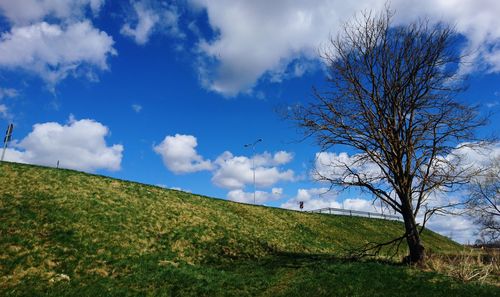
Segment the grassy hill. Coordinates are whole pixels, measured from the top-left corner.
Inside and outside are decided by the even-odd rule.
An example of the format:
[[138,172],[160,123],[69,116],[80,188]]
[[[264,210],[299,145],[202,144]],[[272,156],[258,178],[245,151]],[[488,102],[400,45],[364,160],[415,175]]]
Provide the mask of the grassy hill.
[[[357,262],[342,260],[345,251],[372,241],[378,242],[390,239],[402,232],[402,223],[366,218],[313,214],[240,204],[157,187],[73,171],[3,162],[0,166],[0,296],[134,296],[138,295],[161,296],[244,296],[248,295],[271,296],[389,296],[393,295],[418,296],[422,295],[491,296],[499,293],[496,287],[464,284],[442,275],[424,272],[405,266],[374,261]],[[441,235],[428,231],[422,236],[427,249],[439,253],[455,252],[461,249],[459,245]]]

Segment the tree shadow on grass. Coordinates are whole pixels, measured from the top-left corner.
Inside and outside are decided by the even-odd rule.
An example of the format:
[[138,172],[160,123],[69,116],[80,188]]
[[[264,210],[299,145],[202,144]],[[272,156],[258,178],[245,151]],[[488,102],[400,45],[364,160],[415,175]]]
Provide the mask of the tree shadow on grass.
[[281,252],[275,252],[271,256],[256,260],[252,263],[260,263],[268,268],[273,266],[278,267],[299,268],[317,265],[321,263],[330,264],[335,263],[339,264],[356,263],[375,263],[394,266],[407,266],[401,262],[394,260],[382,258],[361,258],[361,259],[341,257],[331,254],[307,253]]
[[368,259],[356,260],[340,258],[330,254],[315,254],[278,252],[270,256],[256,260],[238,260],[229,265],[219,266],[220,270],[232,274],[235,278],[249,280],[240,284],[240,286],[255,286],[260,280],[265,279],[254,292],[259,292],[258,296],[419,296],[499,296],[498,288],[470,283],[465,284],[446,276],[430,272],[425,272],[395,261],[380,259]]

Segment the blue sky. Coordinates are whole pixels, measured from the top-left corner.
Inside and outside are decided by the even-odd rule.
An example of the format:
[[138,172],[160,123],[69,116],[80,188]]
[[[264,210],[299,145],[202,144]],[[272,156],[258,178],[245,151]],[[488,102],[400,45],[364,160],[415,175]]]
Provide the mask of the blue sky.
[[[327,45],[328,38],[337,34],[341,24],[363,9],[379,11],[386,1],[279,1],[208,1],[198,0],[176,1],[109,1],[2,0],[0,4],[0,127],[6,127],[9,122],[15,123],[14,139],[7,153],[7,160],[53,166],[60,160],[61,166],[171,188],[179,188],[200,194],[244,202],[252,202],[252,151],[242,145],[261,138],[255,156],[259,203],[273,206],[297,208],[297,201],[306,201],[306,208],[337,207],[343,199],[348,208],[375,210],[368,199],[355,191],[322,195],[326,186],[312,181],[311,174],[319,148],[310,140],[300,141],[301,135],[290,122],[283,121],[276,112],[276,108],[307,101],[311,96],[311,86],[322,86],[324,79],[324,66],[317,56],[317,51]],[[478,133],[484,135],[497,132],[500,97],[500,4],[495,1],[405,1],[392,1],[397,25],[422,17],[455,25],[464,41],[462,51],[470,53],[468,63],[460,71],[470,76],[470,88],[459,97],[466,103],[479,105],[482,112],[494,112],[490,124]],[[437,218],[431,228],[462,241],[473,238],[471,221],[465,218]],[[334,148],[330,153],[341,154],[346,148]]]

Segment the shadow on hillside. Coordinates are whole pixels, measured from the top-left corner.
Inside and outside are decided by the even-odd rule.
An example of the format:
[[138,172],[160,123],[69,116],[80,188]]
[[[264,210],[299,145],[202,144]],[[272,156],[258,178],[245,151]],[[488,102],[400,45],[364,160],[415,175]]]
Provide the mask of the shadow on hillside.
[[254,260],[244,260],[243,262],[247,261],[252,263],[252,266],[256,264],[264,268],[288,268],[303,268],[311,266],[315,266],[325,264],[336,264],[359,263],[371,263],[384,264],[394,266],[404,266],[404,264],[395,260],[383,259],[384,258],[377,259],[371,258],[355,259],[339,257],[332,254],[318,254],[304,253],[282,252],[276,252],[268,256]]
[[480,286],[474,283],[469,284],[463,283],[441,274],[416,270],[409,268],[400,262],[377,259],[350,260],[329,254],[317,254],[278,252],[264,258],[251,260],[237,260],[231,264],[224,267],[218,267],[217,271],[221,271],[228,275],[235,276],[233,280],[244,280],[236,283],[235,287],[243,287],[256,286],[260,296],[373,296],[495,296],[496,288],[488,285]]

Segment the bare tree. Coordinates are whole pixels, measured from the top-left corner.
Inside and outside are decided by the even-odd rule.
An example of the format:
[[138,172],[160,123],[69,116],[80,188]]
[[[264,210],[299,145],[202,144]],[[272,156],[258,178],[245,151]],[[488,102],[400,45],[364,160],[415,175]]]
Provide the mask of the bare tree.
[[[453,154],[460,150],[460,146],[472,146],[477,143],[474,134],[474,129],[486,123],[477,117],[476,108],[463,105],[454,96],[464,90],[464,81],[457,74],[461,57],[457,53],[455,43],[457,39],[453,29],[442,24],[433,25],[423,19],[406,26],[391,26],[392,12],[388,9],[378,16],[367,12],[344,26],[340,35],[331,39],[328,48],[321,53],[328,67],[327,86],[322,92],[314,88],[314,100],[307,105],[298,105],[287,115],[309,136],[314,136],[324,152],[335,146],[348,147],[356,153],[347,160],[337,159],[323,165],[331,170],[327,172],[318,170],[316,177],[340,188],[357,187],[371,194],[404,218],[405,231],[401,237],[387,243],[399,246],[405,238],[409,249],[408,263],[419,263],[424,259],[425,253],[420,234],[431,215],[452,205],[436,205],[430,202],[433,193],[455,189],[456,185],[466,183],[468,178],[464,175],[470,168],[459,165],[460,154]],[[417,225],[416,218],[419,214],[424,217],[422,226]]]
[[497,156],[492,160],[490,168],[482,175],[476,178],[474,182],[471,183],[470,190],[470,200],[467,205],[474,219],[480,226],[480,235],[485,243],[491,243],[500,240],[500,157]]

